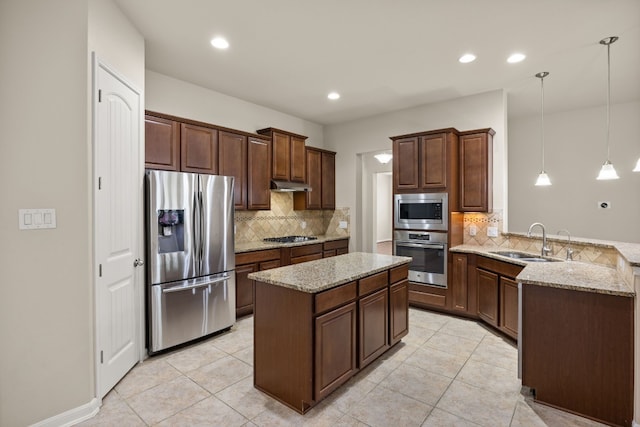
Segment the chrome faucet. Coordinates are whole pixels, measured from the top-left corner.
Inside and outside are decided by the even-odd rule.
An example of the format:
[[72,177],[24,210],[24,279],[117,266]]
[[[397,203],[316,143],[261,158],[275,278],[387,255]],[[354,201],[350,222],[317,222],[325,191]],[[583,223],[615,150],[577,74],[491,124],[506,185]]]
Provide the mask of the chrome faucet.
[[549,254],[551,251],[551,247],[550,249],[547,245],[546,234],[545,226],[541,223],[537,222],[530,225],[527,235],[527,237],[531,237],[531,233],[532,229],[536,226],[539,226],[542,230],[542,243],[541,256],[545,256]]
[[562,232],[566,233],[568,237],[568,244],[566,250],[566,260],[571,261],[573,260],[572,256],[574,251],[571,248],[571,236],[568,230],[566,229],[562,229],[557,232],[557,236],[558,235]]

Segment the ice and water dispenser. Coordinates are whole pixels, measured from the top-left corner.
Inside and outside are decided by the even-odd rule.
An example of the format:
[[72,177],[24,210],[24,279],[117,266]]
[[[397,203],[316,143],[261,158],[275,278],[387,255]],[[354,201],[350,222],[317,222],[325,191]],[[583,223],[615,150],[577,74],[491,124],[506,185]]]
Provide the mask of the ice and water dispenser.
[[184,251],[184,210],[158,210],[158,253],[165,253],[180,252]]

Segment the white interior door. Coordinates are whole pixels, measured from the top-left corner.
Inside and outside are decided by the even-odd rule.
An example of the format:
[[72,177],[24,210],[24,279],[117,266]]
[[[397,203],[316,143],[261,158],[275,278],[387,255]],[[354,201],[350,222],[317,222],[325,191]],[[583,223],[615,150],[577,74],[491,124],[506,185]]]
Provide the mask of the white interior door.
[[140,246],[141,201],[140,196],[142,177],[140,161],[140,94],[94,57],[94,151],[95,251],[96,340],[97,390],[98,398],[102,398],[139,360],[139,320],[141,316],[140,281],[134,264],[137,260]]

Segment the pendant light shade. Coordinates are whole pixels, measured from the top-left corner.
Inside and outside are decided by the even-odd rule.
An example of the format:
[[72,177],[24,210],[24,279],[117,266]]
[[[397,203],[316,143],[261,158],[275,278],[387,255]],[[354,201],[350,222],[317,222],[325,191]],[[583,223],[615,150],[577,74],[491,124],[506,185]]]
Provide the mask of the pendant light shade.
[[607,159],[604,163],[597,178],[599,180],[611,180],[619,178],[612,163],[610,161],[610,144],[609,140],[610,126],[610,91],[611,93],[610,85],[610,45],[619,39],[617,38],[619,37],[613,36],[601,40],[600,43],[607,46],[607,88],[606,123],[607,126],[606,133]]
[[633,168],[633,172],[640,172],[640,158],[639,158],[634,169]]
[[392,154],[388,153],[381,153],[373,156],[382,164],[385,164],[389,162],[392,158]]
[[541,84],[541,152],[542,164],[541,171],[535,183],[536,186],[550,186],[551,182],[544,168],[545,152],[544,124],[544,78],[549,75],[549,72],[540,72],[535,75],[535,77],[540,78]]

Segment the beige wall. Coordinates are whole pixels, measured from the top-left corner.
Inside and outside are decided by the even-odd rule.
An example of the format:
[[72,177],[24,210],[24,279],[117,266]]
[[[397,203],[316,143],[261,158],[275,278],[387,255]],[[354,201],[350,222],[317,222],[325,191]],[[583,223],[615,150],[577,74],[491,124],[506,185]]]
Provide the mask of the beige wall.
[[493,128],[496,132],[494,139],[494,207],[501,210],[506,203],[506,100],[503,90],[498,90],[477,95],[460,98],[450,101],[425,105],[337,125],[326,126],[324,132],[326,148],[339,152],[336,158],[336,200],[337,205],[350,208],[351,216],[351,250],[362,250],[370,247],[372,224],[367,212],[373,207],[362,206],[362,201],[357,197],[364,193],[360,190],[367,185],[362,178],[363,167],[361,154],[391,149],[391,142],[389,137],[416,132],[450,127],[454,127],[461,131],[489,127]]
[[307,145],[323,148],[323,126],[264,107],[232,97],[149,70],[146,71],[146,109],[176,116],[204,122],[248,132],[254,132],[259,129],[270,127],[278,128],[307,136]]
[[[3,0],[0,5],[0,126],[2,133],[0,164],[0,190],[3,200],[0,218],[2,236],[0,315],[0,426],[19,426],[33,424],[89,404],[95,396],[92,270],[92,251],[90,103],[90,49],[98,47],[107,61],[142,89],[144,85],[144,42],[140,36],[132,38],[133,30],[110,0]],[[57,229],[18,231],[18,208],[56,208]]]
[[[509,119],[509,166],[513,173],[509,173],[509,231],[520,232],[526,231],[531,223],[539,221],[545,224],[548,232],[555,234],[558,230],[566,228],[575,236],[640,243],[640,173],[631,172],[640,154],[640,102],[611,105],[611,159],[621,179],[613,181],[599,181],[595,179],[606,156],[606,121],[605,106],[545,115],[545,167],[553,185],[549,187],[535,187],[534,183],[541,166],[540,116]],[[608,210],[598,209],[597,201],[610,201],[612,207]]]

